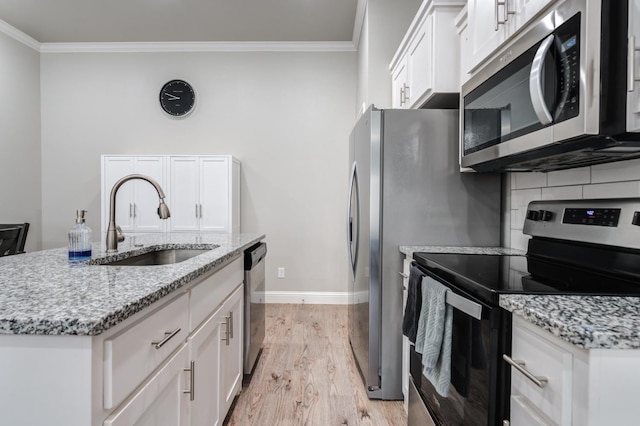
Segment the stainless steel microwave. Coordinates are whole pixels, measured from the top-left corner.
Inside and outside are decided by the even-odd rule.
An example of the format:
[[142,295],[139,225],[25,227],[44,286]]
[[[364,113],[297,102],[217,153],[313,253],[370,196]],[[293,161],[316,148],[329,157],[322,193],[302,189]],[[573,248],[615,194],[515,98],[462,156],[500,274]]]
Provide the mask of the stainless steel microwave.
[[635,97],[640,114],[640,97],[634,94],[634,59],[637,51],[630,33],[633,0],[567,0],[536,18],[502,48],[461,87],[461,166],[480,171],[550,171],[640,157],[640,128],[626,122]]

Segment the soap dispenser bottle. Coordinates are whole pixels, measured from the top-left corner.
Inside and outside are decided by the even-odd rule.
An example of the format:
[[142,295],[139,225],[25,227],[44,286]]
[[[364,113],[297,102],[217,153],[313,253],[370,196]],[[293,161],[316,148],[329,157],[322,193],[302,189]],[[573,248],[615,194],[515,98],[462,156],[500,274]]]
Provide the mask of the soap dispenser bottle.
[[69,243],[68,252],[69,262],[75,262],[90,259],[92,254],[91,250],[92,238],[92,229],[85,224],[85,216],[86,210],[77,210],[76,213],[75,227],[70,229],[68,233]]

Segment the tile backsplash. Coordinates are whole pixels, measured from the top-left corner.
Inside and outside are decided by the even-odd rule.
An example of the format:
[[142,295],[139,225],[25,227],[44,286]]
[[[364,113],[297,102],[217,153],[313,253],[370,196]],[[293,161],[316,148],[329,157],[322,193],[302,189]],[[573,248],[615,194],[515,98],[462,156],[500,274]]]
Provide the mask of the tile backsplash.
[[510,240],[509,247],[519,249],[526,250],[529,237],[522,233],[523,225],[528,203],[534,200],[584,199],[630,197],[640,197],[640,159],[636,159],[593,166],[545,173],[510,173]]

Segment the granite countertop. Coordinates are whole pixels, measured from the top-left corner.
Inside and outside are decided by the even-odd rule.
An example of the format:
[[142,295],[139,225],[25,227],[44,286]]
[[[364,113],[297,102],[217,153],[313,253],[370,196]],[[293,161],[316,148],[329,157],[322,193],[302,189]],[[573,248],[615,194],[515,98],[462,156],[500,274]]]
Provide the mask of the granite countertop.
[[91,265],[86,262],[68,263],[66,247],[12,256],[0,257],[0,334],[75,335],[96,335],[101,333],[190,282],[197,277],[240,254],[247,248],[264,238],[263,234],[170,233],[130,236],[119,245],[117,255],[106,255],[103,244],[94,243],[92,262],[119,259],[131,255],[164,248],[215,248],[203,254],[176,264],[149,266],[115,266]]
[[414,252],[445,253],[468,254],[505,255],[524,255],[527,253],[521,250],[499,247],[473,247],[459,246],[461,247],[453,246],[400,246],[399,249],[401,253],[407,255],[408,257],[412,257]]
[[587,349],[640,349],[640,298],[634,297],[535,295],[500,295],[500,306],[518,316],[550,332],[556,336],[576,346]]

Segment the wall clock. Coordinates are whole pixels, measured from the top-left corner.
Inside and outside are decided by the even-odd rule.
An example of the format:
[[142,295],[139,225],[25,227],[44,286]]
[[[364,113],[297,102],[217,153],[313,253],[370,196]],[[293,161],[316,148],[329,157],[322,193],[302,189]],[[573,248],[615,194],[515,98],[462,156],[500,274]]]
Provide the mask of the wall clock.
[[193,111],[196,99],[194,90],[190,84],[183,80],[176,79],[168,82],[162,87],[159,97],[160,104],[163,110],[168,114],[175,117],[184,117]]

